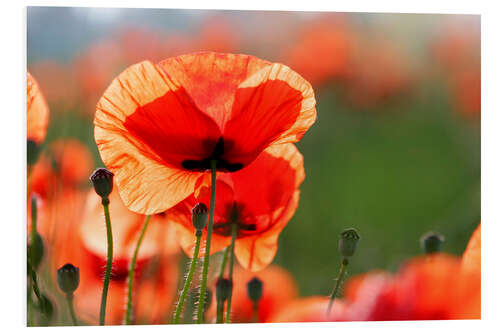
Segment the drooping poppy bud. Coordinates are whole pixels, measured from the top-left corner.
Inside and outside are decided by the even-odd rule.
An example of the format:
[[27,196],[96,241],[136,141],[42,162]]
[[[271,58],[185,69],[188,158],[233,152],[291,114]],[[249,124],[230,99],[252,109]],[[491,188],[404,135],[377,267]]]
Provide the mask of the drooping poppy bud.
[[28,257],[30,261],[30,263],[32,267],[35,271],[37,270],[43,258],[44,254],[44,246],[42,237],[37,233],[35,233],[33,239],[32,239],[28,248]]
[[94,188],[95,192],[103,199],[107,198],[112,191],[113,187],[113,178],[114,174],[108,170],[104,168],[97,168],[92,174],[90,178]]
[[359,241],[360,237],[356,230],[354,228],[350,228],[345,230],[340,234],[340,237],[338,245],[339,247],[339,251],[343,257],[348,257],[352,256],[355,252],[357,243]]
[[201,232],[207,223],[208,214],[208,210],[207,206],[203,203],[200,202],[195,205],[192,209],[192,222],[195,228],[198,232]]
[[441,235],[437,233],[433,232],[428,232],[422,236],[420,240],[422,249],[423,249],[426,254],[436,253],[441,251],[442,244],[444,241],[444,237]]
[[262,281],[259,278],[255,277],[254,278],[250,280],[247,284],[247,293],[249,298],[255,303],[259,302],[262,296],[263,285]]
[[68,263],[63,266],[57,270],[57,278],[58,284],[60,289],[67,294],[71,294],[78,288],[80,280],[80,275],[79,268],[69,263]]
[[229,298],[232,292],[233,283],[229,279],[223,278],[219,278],[216,283],[216,294],[217,302],[222,304],[223,303]]

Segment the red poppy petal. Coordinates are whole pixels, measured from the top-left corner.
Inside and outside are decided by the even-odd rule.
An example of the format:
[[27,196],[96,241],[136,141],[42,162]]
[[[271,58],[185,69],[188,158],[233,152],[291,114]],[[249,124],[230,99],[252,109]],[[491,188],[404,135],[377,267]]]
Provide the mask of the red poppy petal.
[[197,108],[208,115],[222,128],[227,121],[231,116],[234,94],[240,83],[261,69],[271,64],[271,63],[252,56],[240,54],[228,54],[209,52],[199,52],[166,59],[158,64],[170,79],[178,86],[182,86],[190,97]]
[[38,84],[31,74],[27,71],[27,139],[32,140],[39,144],[44,140],[46,133],[49,117],[49,108],[39,88]]
[[113,81],[104,94],[97,106],[94,122],[95,126],[94,135],[103,161],[107,168],[115,174],[115,183],[126,206],[133,211],[144,214],[150,214],[162,212],[181,201],[194,191],[195,184],[200,174],[187,172],[176,168],[172,168],[162,162],[162,158],[150,147],[139,138],[128,131],[124,125],[127,118],[141,107],[150,103],[169,92],[174,86],[160,69],[150,62],[146,61],[128,68]]
[[[272,213],[287,205],[296,188],[298,188],[305,178],[305,173],[303,165],[303,157],[294,144],[284,144],[271,146],[258,156],[257,159],[242,171],[231,174],[231,178],[234,182],[235,200],[243,204],[248,212],[255,216],[265,215],[267,219],[272,219]],[[259,186],[255,186],[255,182],[258,182]]]
[[215,146],[221,135],[220,131],[216,123],[209,117],[198,109],[186,92],[184,88],[179,88],[174,91],[169,91],[164,95],[145,105],[139,106],[135,112],[126,119],[124,126],[131,134],[143,142],[155,152],[161,158],[163,162],[182,169],[184,161],[197,161],[209,156],[214,150]]
[[462,259],[462,269],[469,272],[481,273],[481,225],[479,225],[473,233],[470,239],[466,249],[463,254]]
[[265,232],[260,234],[242,238],[236,240],[235,247],[235,255],[241,265],[246,269],[253,271],[258,271],[264,268],[272,262],[276,253],[278,246],[277,242],[280,233],[292,217],[298,205],[300,191],[296,190],[291,200],[278,219],[278,222]]
[[309,83],[289,68],[280,64],[273,64],[261,70],[241,84],[236,92],[232,112],[232,117],[223,129],[224,140],[234,145],[228,147],[227,158],[229,162],[247,164],[257,157],[259,153],[269,145],[276,143],[287,143],[299,141],[314,122],[316,118],[315,102],[313,90]]

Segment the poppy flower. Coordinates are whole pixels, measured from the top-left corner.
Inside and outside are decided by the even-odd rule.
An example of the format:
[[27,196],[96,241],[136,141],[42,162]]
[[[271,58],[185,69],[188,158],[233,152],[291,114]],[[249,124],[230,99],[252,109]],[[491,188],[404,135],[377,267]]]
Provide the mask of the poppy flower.
[[472,272],[481,272],[481,226],[480,224],[473,233],[465,250],[462,257],[462,268],[467,271]]
[[30,73],[37,78],[37,81],[42,88],[43,86],[43,94],[51,108],[55,112],[62,112],[74,109],[76,107],[78,100],[78,95],[77,82],[75,78],[74,67],[52,60],[45,60],[41,61],[38,61],[30,65]]
[[345,92],[348,102],[355,106],[363,108],[372,107],[408,92],[410,89],[414,80],[414,76],[409,64],[408,57],[402,49],[398,48],[395,44],[383,37],[372,36],[370,40],[365,40],[357,44],[352,58],[350,71],[346,79]]
[[33,167],[28,182],[28,219],[27,224],[29,233],[31,226],[31,195],[36,194],[38,198],[38,219],[37,230],[46,242],[53,244],[66,240],[65,232],[73,232],[73,224],[67,222],[77,220],[81,218],[80,214],[84,207],[85,200],[88,183],[88,176],[94,168],[94,162],[90,150],[78,140],[70,139],[52,141],[41,155],[37,163]]
[[458,110],[465,114],[472,115],[481,113],[481,69],[479,65],[477,66],[470,66],[470,68],[465,68],[451,75],[450,76],[450,86],[453,99]]
[[[145,216],[133,212],[127,209],[123,203],[117,191],[112,191],[109,196],[110,202],[109,208],[113,226],[113,243],[116,248],[113,254],[114,259],[119,260],[127,260],[132,257],[135,247],[145,219]],[[80,229],[84,245],[99,257],[106,258],[107,250],[106,234],[103,230],[104,216],[100,197],[93,192],[90,192],[87,198],[84,219]],[[179,248],[176,241],[172,223],[167,220],[164,214],[157,214],[152,216],[150,223],[143,239],[139,254],[139,259],[142,257],[149,257],[156,253],[163,252],[170,254],[178,252]]]
[[157,64],[145,61],[130,67],[114,79],[98,103],[95,118],[95,139],[103,161],[107,168],[115,174],[116,185],[124,202],[128,208],[138,213],[147,214],[162,212],[178,203],[194,192],[196,184],[210,166],[210,160],[216,160],[218,172],[235,172],[248,166],[267,146],[299,141],[316,118],[314,93],[310,84],[285,65],[265,61],[252,56],[244,55],[201,52],[167,59]]
[[[66,224],[71,227],[71,232],[64,232],[66,239],[51,247],[53,265],[58,268],[69,261],[80,268],[80,285],[74,294],[75,309],[80,319],[90,324],[97,324],[106,262],[106,232],[103,224],[102,207],[99,196],[90,190],[84,209],[78,211],[79,217]],[[137,258],[134,288],[134,309],[136,323],[165,323],[176,294],[178,273],[177,260],[178,247],[169,231],[170,225],[163,214],[152,216]],[[122,324],[125,314],[125,307],[127,300],[127,283],[129,266],[145,216],[131,212],[124,206],[116,192],[111,192],[110,197],[110,211],[113,223],[114,255],[106,313],[106,324]],[[80,211],[84,211],[83,217]]]
[[45,140],[49,117],[49,108],[41,92],[37,82],[29,72],[27,72],[27,139],[32,141],[39,145]]
[[[231,243],[231,224],[236,222],[238,229],[235,244],[235,255],[241,265],[246,269],[253,271],[258,271],[268,265],[274,257],[277,250],[277,240],[281,231],[292,217],[297,207],[300,193],[298,189],[305,176],[303,166],[303,158],[293,144],[270,146],[251,164],[246,168],[240,171],[221,175],[217,180],[216,204],[214,215],[214,222],[210,254],[218,252]],[[191,221],[191,209],[199,202],[209,205],[211,185],[205,184],[196,192],[167,212],[168,217],[177,223],[179,244],[189,256],[193,256],[193,248],[195,243],[194,228]],[[204,232],[202,240],[207,236]]]
[[93,157],[88,147],[79,141],[74,139],[62,139],[51,142],[46,152],[41,155],[39,161],[34,165],[29,179],[30,191],[34,192],[45,199],[51,200],[61,192],[69,189],[78,190],[83,184],[88,185],[88,176],[92,172],[94,165]]
[[445,254],[436,254],[414,258],[406,263],[400,271],[394,276],[384,272],[373,272],[351,279],[346,286],[346,301],[348,305],[348,310],[345,315],[345,320],[434,320],[457,319],[475,319],[480,318],[480,274],[471,275],[461,271],[461,259]]
[[293,45],[283,56],[284,61],[289,64],[300,72],[314,85],[320,85],[325,83],[329,80],[343,78],[349,73],[355,38],[354,34],[346,21],[345,15],[335,15],[333,16],[325,16],[307,24],[297,33],[297,40]]
[[[263,284],[262,292],[262,296],[259,301],[258,314],[258,322],[269,322],[270,317],[281,309],[283,305],[298,297],[298,289],[296,281],[290,273],[282,267],[275,265],[270,265],[258,272],[250,272],[238,266],[235,267],[233,274],[233,287],[231,313],[231,322],[236,323],[249,323],[253,322],[253,302],[249,299],[247,291],[247,285],[249,281],[255,277],[261,280]],[[216,302],[213,302],[207,317],[211,316],[215,318],[216,310]]]
[[330,299],[328,296],[311,296],[309,297],[296,299],[290,302],[283,304],[282,307],[269,318],[268,322],[278,323],[291,322],[315,322],[338,321],[342,321],[344,317],[344,313],[346,309],[345,304],[339,300],[335,300],[329,314],[326,313]]

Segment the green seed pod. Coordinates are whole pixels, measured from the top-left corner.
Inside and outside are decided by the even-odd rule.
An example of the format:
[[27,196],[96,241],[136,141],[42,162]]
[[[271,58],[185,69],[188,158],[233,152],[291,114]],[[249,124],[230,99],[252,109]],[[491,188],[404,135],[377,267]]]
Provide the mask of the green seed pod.
[[197,203],[192,209],[192,222],[194,226],[197,231],[202,231],[205,226],[207,223],[208,214],[208,210],[207,206],[203,203]]
[[252,278],[247,284],[247,293],[249,298],[255,303],[257,303],[261,298],[262,297],[263,285],[262,281],[256,277]]
[[28,248],[28,258],[30,261],[32,268],[36,271],[41,263],[44,255],[44,247],[43,240],[39,234],[35,232],[35,236],[34,239],[32,239],[30,244]]
[[442,244],[444,241],[444,237],[441,235],[437,233],[433,232],[428,232],[422,236],[420,240],[422,249],[423,249],[426,254],[436,253],[441,251]]
[[57,270],[57,278],[58,284],[60,289],[67,294],[71,294],[78,288],[80,280],[80,275],[79,268],[74,266],[68,263],[63,266]]
[[229,298],[232,293],[232,289],[233,285],[231,281],[229,279],[223,278],[219,278],[216,283],[216,294],[217,302],[223,303],[224,302]]
[[95,192],[103,199],[107,198],[112,191],[113,187],[113,178],[114,174],[108,170],[104,168],[96,169],[90,177],[90,179],[93,185]]
[[354,228],[350,228],[345,230],[340,234],[339,244],[338,242],[339,251],[343,257],[348,257],[352,256],[355,252],[357,243],[359,241],[360,237],[356,230]]

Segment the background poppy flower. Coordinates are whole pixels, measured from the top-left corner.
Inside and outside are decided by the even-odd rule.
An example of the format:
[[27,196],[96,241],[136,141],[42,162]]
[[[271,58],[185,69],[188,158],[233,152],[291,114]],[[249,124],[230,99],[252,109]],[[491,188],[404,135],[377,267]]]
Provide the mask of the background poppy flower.
[[[289,272],[280,266],[274,265],[270,265],[258,272],[251,272],[236,265],[233,274],[233,287],[231,313],[231,322],[235,323],[249,323],[253,322],[253,302],[249,299],[247,291],[247,283],[255,277],[259,278],[263,283],[262,296],[259,302],[258,317],[258,322],[268,322],[270,317],[281,309],[287,303],[298,297],[298,288],[295,280]],[[212,302],[212,306],[206,316],[215,318],[216,312],[216,302]]]
[[[271,146],[267,149],[251,164],[246,168],[238,172],[227,174],[222,174],[217,181],[216,205],[214,215],[214,225],[210,252],[214,253],[229,245],[231,241],[231,222],[238,223],[238,231],[235,243],[235,255],[241,265],[246,269],[253,271],[261,270],[272,261],[277,250],[277,240],[281,231],[292,217],[297,207],[300,193],[298,189],[305,176],[303,166],[303,158],[293,144]],[[195,241],[194,230],[191,220],[191,210],[199,201],[207,204],[210,200],[210,186],[205,184],[196,192],[167,212],[168,217],[177,223],[179,233],[178,238],[180,245],[189,256],[193,256],[193,249]],[[207,236],[204,232],[202,240]]]
[[41,92],[38,84],[31,74],[27,71],[27,140],[31,140],[39,145],[44,141],[47,129],[49,117],[49,108]]
[[343,302],[339,300],[335,300],[331,309],[331,311],[327,316],[326,312],[330,298],[326,296],[311,296],[309,297],[297,299],[283,305],[279,311],[278,311],[269,318],[268,322],[280,323],[281,322],[314,322],[339,321],[343,319],[345,308],[346,308]]
[[[89,191],[83,217],[81,213],[82,209],[75,211],[79,218],[72,218],[72,223],[65,223],[70,230],[59,233],[61,240],[50,247],[52,271],[55,275],[55,270],[69,261],[80,268],[80,285],[75,294],[75,309],[80,319],[90,324],[97,324],[106,262],[106,234],[100,198],[94,191]],[[171,313],[171,307],[176,293],[178,274],[177,259],[178,247],[168,229],[170,226],[163,215],[156,215],[152,217],[139,252],[136,265],[133,309],[137,323],[166,323],[166,317]],[[127,283],[129,264],[145,217],[127,210],[115,191],[110,194],[110,211],[112,215],[114,244],[114,255],[107,306],[106,324],[122,324],[125,314],[125,307],[127,300]]]
[[112,82],[97,105],[95,117],[95,139],[104,163],[115,175],[117,187],[124,202],[131,210],[146,214],[161,212],[178,203],[194,191],[196,182],[202,175],[198,172],[210,169],[209,160],[216,159],[218,171],[233,172],[247,167],[268,145],[299,141],[315,120],[316,115],[314,94],[311,85],[286,66],[261,60],[252,56],[203,52],[166,59],[157,65],[147,61],[129,67]]
[[346,286],[346,298],[348,306],[345,320],[434,320],[457,319],[475,319],[480,318],[480,275],[464,274],[461,270],[461,259],[443,253],[415,258],[406,263],[400,271],[394,276],[383,272],[373,272],[352,279]]
[[322,15],[320,19],[315,20],[306,24],[297,32],[296,41],[283,56],[284,61],[301,73],[314,85],[320,85],[325,83],[329,80],[344,78],[349,72],[351,68],[350,64],[352,60],[353,52],[353,48],[356,37],[349,24],[347,16],[340,14],[334,14],[332,15]]
[[465,250],[462,257],[462,269],[469,272],[476,273],[481,273],[481,226],[480,224],[473,233]]
[[63,139],[50,142],[48,149],[41,155],[39,160],[33,167],[29,178],[30,191],[36,193],[43,198],[51,200],[56,196],[61,195],[60,191],[85,189],[88,184],[88,178],[93,168],[94,164],[92,155],[88,147],[79,141],[74,139]]

